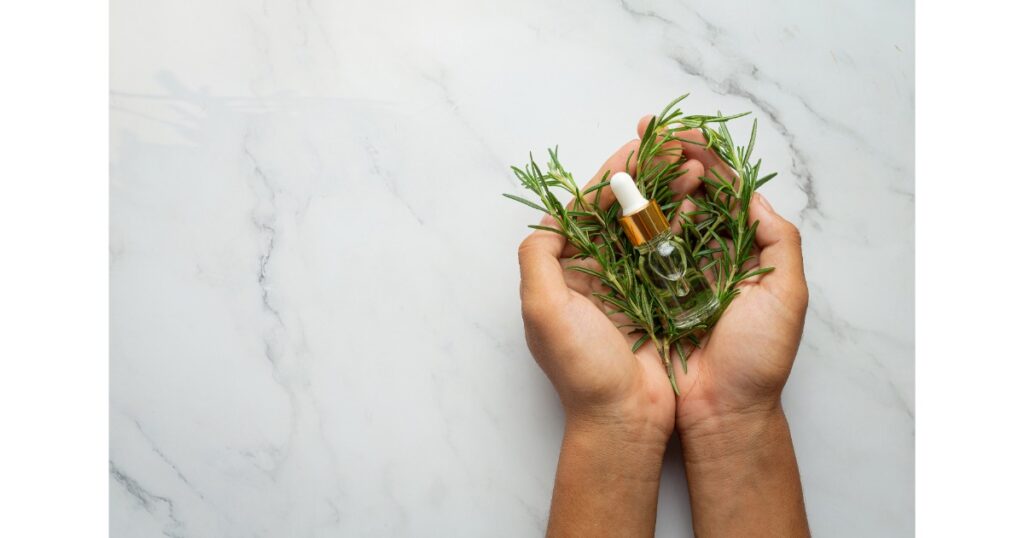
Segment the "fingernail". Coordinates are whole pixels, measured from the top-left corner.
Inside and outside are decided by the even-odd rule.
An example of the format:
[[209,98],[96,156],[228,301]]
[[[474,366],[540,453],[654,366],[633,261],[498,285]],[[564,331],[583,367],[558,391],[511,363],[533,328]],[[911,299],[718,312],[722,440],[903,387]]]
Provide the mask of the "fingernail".
[[774,213],[774,209],[768,201],[766,197],[759,193],[755,193],[757,197],[759,202],[770,212]]

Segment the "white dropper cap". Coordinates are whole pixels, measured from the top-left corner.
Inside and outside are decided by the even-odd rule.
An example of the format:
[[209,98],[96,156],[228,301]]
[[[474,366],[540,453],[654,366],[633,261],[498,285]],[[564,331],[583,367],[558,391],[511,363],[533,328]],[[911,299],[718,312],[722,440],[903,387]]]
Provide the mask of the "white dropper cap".
[[612,177],[610,181],[611,188],[622,209],[623,216],[629,216],[641,210],[648,205],[649,201],[640,193],[632,177],[626,172],[617,172]]

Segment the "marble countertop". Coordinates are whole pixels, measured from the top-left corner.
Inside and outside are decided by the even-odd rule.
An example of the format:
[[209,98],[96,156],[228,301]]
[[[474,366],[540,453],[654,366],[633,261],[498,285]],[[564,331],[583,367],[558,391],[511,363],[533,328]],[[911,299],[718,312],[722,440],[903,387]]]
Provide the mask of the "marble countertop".
[[[914,118],[913,3],[890,0],[737,4],[705,1],[437,2],[217,1],[160,2],[115,0],[111,6],[111,270],[110,521],[113,536],[538,536],[545,525],[563,420],[555,394],[525,348],[519,314],[516,248],[536,214],[499,196],[518,189],[508,167],[554,144],[577,177],[587,177],[633,133],[638,118],[686,91],[688,112],[753,112],[759,119],[759,154],[779,176],[763,190],[775,207],[802,228],[811,298],[803,344],[783,399],[793,430],[812,530],[819,536],[910,536],[914,527],[914,369],[913,356]],[[688,535],[690,517],[677,443],[665,464],[657,536]]]

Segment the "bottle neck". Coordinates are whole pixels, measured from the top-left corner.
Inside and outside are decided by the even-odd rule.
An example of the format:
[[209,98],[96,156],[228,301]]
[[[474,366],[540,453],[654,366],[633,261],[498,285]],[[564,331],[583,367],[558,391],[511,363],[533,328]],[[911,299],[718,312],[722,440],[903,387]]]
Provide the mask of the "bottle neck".
[[663,242],[671,240],[674,235],[671,230],[666,228],[666,229],[657,234],[648,240],[634,247],[641,253],[647,253],[653,251]]
[[648,242],[663,232],[669,229],[669,223],[655,200],[650,200],[646,206],[631,214],[620,217],[619,221],[626,235],[632,244],[637,247]]

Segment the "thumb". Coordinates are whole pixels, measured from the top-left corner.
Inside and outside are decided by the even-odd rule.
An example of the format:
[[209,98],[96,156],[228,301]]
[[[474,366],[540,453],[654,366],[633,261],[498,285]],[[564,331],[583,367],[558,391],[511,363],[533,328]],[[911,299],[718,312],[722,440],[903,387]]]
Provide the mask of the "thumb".
[[[566,244],[565,238],[557,233],[545,230],[536,230],[521,243],[518,251],[521,271],[521,295],[524,313],[543,312],[563,303],[569,298],[569,289],[565,281],[559,258]],[[546,214],[540,224],[554,228],[558,226],[552,217]]]
[[773,271],[764,275],[759,283],[774,295],[788,304],[805,308],[807,301],[807,288],[804,272],[800,231],[790,222],[777,214],[761,193],[755,193],[749,208],[750,222],[759,221],[755,236],[755,240],[760,250],[759,262],[762,267],[774,267]]

